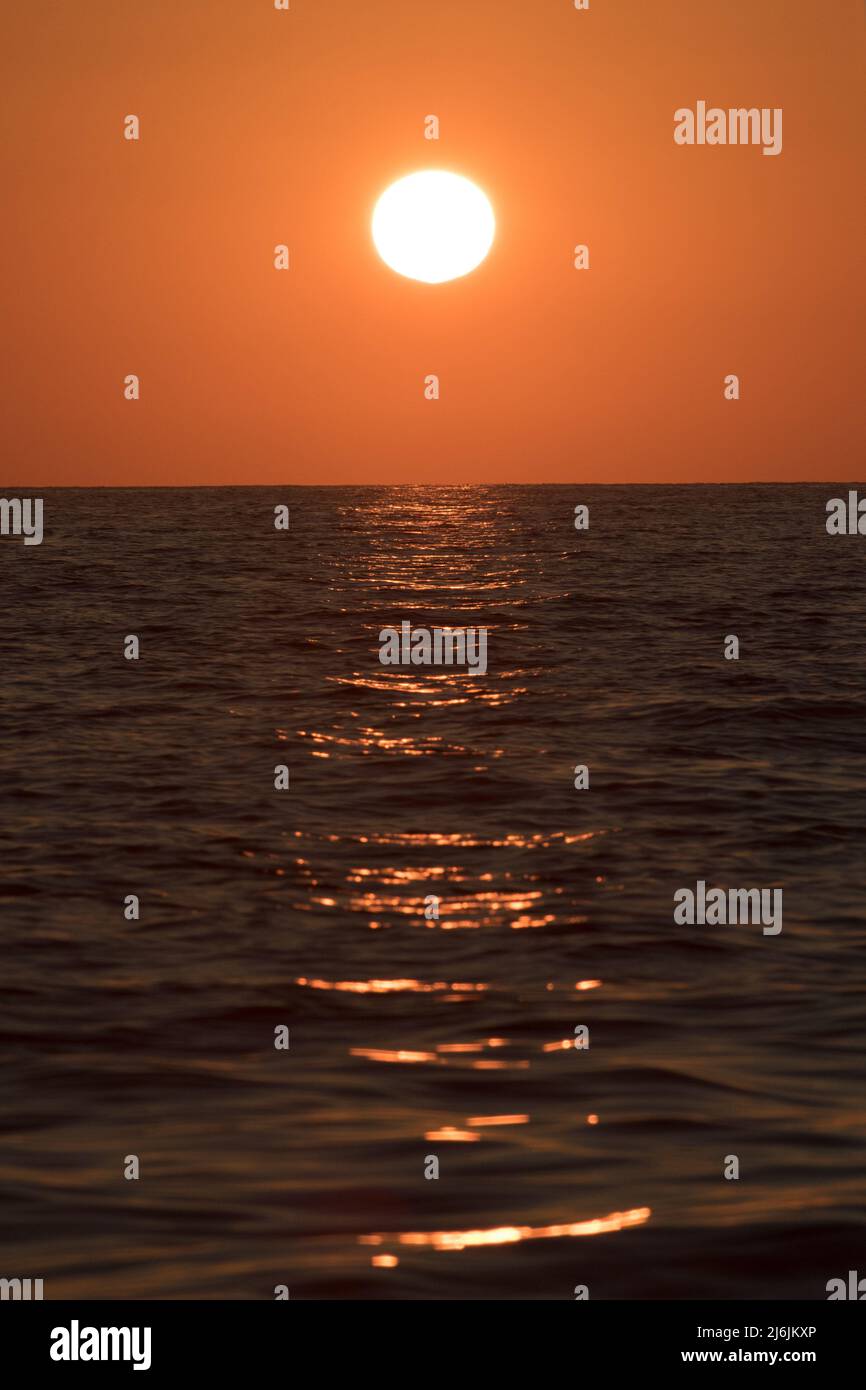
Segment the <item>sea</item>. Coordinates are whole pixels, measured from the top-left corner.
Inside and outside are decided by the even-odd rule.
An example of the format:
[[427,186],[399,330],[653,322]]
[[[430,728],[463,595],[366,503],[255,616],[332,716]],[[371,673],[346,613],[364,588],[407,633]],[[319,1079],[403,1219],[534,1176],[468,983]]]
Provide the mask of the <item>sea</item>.
[[[43,544],[0,537],[0,800],[0,1277],[43,1278],[46,1299],[826,1299],[826,1282],[866,1268],[866,956],[866,659],[865,538],[827,534],[826,503],[853,485],[261,487],[2,490],[45,500]],[[381,631],[402,625],[485,629],[487,668],[381,664]],[[675,894],[697,886],[783,890],[782,927],[676,922]]]

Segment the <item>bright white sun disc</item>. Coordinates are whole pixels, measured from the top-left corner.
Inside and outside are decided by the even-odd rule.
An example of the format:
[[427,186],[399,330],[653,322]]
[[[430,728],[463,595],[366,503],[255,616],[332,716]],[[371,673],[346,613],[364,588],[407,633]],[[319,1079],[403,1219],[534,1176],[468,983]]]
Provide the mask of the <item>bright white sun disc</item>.
[[408,175],[392,184],[379,198],[372,217],[372,235],[377,252],[387,265],[401,275],[429,283],[439,283],[468,274],[484,260],[492,243],[495,230],[495,218],[490,202],[479,187],[463,176],[440,170],[425,170]]

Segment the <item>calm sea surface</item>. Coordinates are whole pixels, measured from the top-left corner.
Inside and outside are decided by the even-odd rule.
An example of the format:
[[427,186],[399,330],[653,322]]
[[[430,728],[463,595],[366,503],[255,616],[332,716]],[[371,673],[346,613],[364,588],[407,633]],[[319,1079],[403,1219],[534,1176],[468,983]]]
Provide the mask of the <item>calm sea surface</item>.
[[[824,503],[848,485],[844,486],[343,488],[45,491],[45,543],[0,539],[2,681],[0,1276],[45,1278],[45,1297],[271,1298],[280,1283],[296,1298],[570,1298],[579,1283],[595,1298],[824,1298],[826,1281],[866,1267],[864,844],[866,829],[866,538],[827,536]],[[378,631],[401,623],[487,627],[488,672],[380,665]],[[784,927],[675,925],[672,894],[701,880],[725,887],[782,887]],[[590,506],[590,531],[574,530],[574,504]],[[140,661],[123,660],[124,636],[140,636]],[[290,532],[273,529],[278,503],[291,506]],[[739,636],[740,661],[723,660],[725,635]],[[574,765],[589,766],[590,790],[574,790]],[[140,921],[124,920],[126,895],[140,896]],[[290,790],[274,790],[275,765],[289,766]],[[123,1180],[129,1154],[140,1157],[140,1180]],[[739,1181],[722,1177],[727,1155],[739,1157]],[[573,1048],[576,1025],[589,1027],[589,1050]],[[441,898],[438,921],[423,916],[429,894]],[[290,1028],[289,1051],[273,1047],[278,1026]]]

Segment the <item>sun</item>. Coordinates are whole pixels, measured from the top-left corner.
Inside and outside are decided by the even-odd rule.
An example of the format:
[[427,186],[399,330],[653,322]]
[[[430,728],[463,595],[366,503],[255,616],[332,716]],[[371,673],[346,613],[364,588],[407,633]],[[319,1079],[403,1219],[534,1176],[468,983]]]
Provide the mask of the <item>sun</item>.
[[378,254],[389,267],[403,276],[429,283],[440,283],[470,274],[485,258],[492,244],[495,230],[495,217],[489,200],[479,187],[463,176],[443,170],[424,170],[407,175],[389,186],[378,199],[372,217],[372,237]]

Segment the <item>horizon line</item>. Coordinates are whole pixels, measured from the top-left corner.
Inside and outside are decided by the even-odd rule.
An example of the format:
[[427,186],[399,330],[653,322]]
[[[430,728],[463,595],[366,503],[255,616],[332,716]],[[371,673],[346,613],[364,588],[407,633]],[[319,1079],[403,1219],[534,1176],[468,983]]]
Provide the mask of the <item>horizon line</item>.
[[856,480],[790,479],[755,479],[705,482],[697,481],[671,482],[623,481],[514,482],[432,483],[417,482],[325,483],[276,482],[270,483],[192,483],[184,484],[138,483],[45,484],[3,485],[0,491],[4,494],[29,491],[70,490],[84,491],[107,490],[158,490],[173,491],[231,489],[241,490],[287,488],[347,488],[469,489],[519,487],[536,488],[561,487],[703,487],[811,486],[836,487],[866,486],[865,478],[859,485]]

